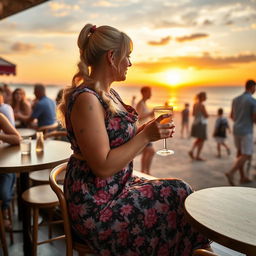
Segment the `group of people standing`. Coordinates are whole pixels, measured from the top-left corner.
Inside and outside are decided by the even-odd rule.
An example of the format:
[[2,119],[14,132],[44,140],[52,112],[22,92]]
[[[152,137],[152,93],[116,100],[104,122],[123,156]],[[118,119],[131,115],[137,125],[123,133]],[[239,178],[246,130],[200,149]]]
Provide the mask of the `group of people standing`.
[[[235,162],[229,171],[228,170],[225,174],[230,185],[235,186],[234,175],[238,170],[240,174],[240,183],[245,183],[250,182],[249,173],[244,170],[245,163],[251,161],[253,150],[254,141],[253,136],[253,126],[256,121],[256,101],[252,96],[255,91],[256,84],[254,80],[247,80],[245,84],[245,90],[243,94],[233,99],[231,107],[231,114],[230,116],[234,123],[233,126],[234,143],[237,151],[237,157]],[[200,161],[204,160],[200,155],[205,141],[207,138],[207,119],[209,116],[203,103],[207,98],[205,92],[202,92],[197,95],[197,101],[193,106],[193,110],[192,114],[194,118],[191,129],[191,136],[196,138],[191,149],[188,153],[191,158]],[[225,142],[227,131],[231,132],[231,130],[227,118],[223,117],[223,109],[219,107],[217,114],[218,116],[216,120],[213,135],[217,143],[217,156],[221,158],[221,149],[223,146],[229,156],[230,154],[230,149]]]

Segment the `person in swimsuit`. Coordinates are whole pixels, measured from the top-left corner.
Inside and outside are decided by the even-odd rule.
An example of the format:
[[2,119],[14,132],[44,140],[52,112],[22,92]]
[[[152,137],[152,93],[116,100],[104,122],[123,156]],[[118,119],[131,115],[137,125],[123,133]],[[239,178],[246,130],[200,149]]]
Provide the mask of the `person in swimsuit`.
[[78,43],[80,58],[78,65],[78,72],[74,75],[71,86],[64,89],[62,100],[58,106],[58,116],[67,129],[68,136],[74,153],[70,158],[67,167],[67,171],[64,182],[64,192],[67,202],[73,234],[93,249],[96,255],[108,256],[156,255],[189,256],[195,248],[209,248],[209,240],[194,229],[187,221],[184,215],[184,200],[192,191],[189,185],[182,180],[170,179],[147,180],[133,175],[133,159],[148,143],[173,136],[174,124],[159,124],[162,119],[170,117],[169,114],[160,116],[141,127],[137,127],[138,116],[134,108],[125,104],[116,91],[111,88],[112,83],[126,80],[127,69],[131,67],[130,56],[132,49],[132,41],[126,34],[110,26],[103,26],[97,27],[91,24],[86,24],[81,31],[78,38]]

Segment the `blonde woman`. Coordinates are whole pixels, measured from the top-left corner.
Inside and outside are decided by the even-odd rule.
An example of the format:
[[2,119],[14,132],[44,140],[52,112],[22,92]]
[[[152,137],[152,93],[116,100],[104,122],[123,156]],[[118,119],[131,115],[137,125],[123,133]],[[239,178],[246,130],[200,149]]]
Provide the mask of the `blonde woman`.
[[132,107],[125,104],[117,93],[110,86],[115,81],[122,81],[126,79],[127,70],[131,67],[130,56],[132,49],[132,41],[126,34],[110,26],[103,26],[97,27],[87,23],[81,31],[78,38],[78,44],[80,56],[77,73],[73,78],[72,86],[65,89],[63,98],[59,106],[59,115],[66,125],[68,136],[74,152],[69,161],[64,185],[64,189],[74,234],[90,246],[97,255],[185,255],[191,255],[192,249],[209,246],[207,239],[192,229],[185,219],[183,204],[186,197],[192,192],[190,187],[181,180],[170,179],[148,180],[133,176],[133,159],[148,143],[173,136],[174,125],[158,123],[163,119],[170,116],[165,114],[137,129],[136,125],[138,117],[136,112]]

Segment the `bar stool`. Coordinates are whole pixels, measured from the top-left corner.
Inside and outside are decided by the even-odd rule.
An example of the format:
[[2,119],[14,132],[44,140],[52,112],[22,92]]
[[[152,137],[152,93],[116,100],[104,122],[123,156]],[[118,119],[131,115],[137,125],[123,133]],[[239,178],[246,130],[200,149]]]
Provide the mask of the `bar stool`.
[[38,224],[39,210],[44,208],[48,208],[50,209],[55,207],[59,205],[59,202],[57,197],[50,187],[50,185],[38,185],[40,186],[35,186],[30,188],[23,192],[22,196],[22,200],[32,209],[33,213],[33,225],[31,229],[32,233],[32,255],[35,256],[37,255],[37,246],[45,243],[49,243],[56,240],[63,239],[66,237],[63,235],[55,237],[52,238],[50,230],[51,230],[51,225],[54,224],[63,223],[63,220],[58,220],[54,221],[50,220],[48,221],[49,233],[49,239],[42,241],[38,241]]

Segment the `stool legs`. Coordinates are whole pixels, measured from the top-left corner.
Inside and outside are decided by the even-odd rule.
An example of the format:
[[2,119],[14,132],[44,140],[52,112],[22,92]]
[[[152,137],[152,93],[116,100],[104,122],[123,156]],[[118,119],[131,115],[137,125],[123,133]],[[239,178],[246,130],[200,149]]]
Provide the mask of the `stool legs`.
[[37,245],[38,239],[38,223],[39,209],[37,207],[33,207],[33,228],[32,245],[32,256],[36,256],[37,254],[37,247],[38,243]]
[[[4,222],[3,217],[2,210],[0,210],[0,237],[3,250],[3,252],[4,256],[8,256],[8,251],[6,239],[5,235]],[[1,208],[1,204],[0,202],[0,206]]]

